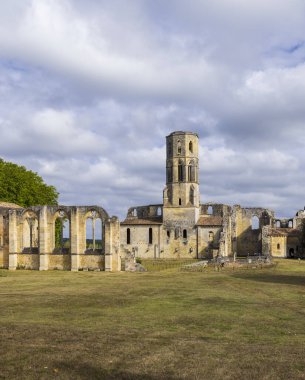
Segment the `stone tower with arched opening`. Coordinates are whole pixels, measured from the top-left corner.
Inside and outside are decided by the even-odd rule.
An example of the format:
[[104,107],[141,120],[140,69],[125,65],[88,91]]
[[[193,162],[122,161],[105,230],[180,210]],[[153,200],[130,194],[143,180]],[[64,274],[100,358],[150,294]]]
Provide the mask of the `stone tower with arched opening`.
[[182,220],[184,224],[187,219],[189,224],[195,224],[199,218],[200,196],[199,190],[198,159],[198,137],[197,133],[176,131],[166,137],[166,187],[163,196],[163,222]]

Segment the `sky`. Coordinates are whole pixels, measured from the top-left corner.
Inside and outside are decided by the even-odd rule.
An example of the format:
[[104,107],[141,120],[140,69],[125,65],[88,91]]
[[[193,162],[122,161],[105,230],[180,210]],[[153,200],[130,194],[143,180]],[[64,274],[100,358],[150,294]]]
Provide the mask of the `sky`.
[[278,217],[290,217],[305,206],[305,153],[305,0],[111,0],[0,0],[0,158],[25,166],[41,175],[46,183],[55,186],[60,193],[59,202],[66,205],[101,205],[111,214],[124,218],[130,206],[162,203],[162,191],[165,185],[165,136],[176,130],[197,132],[200,139],[200,179],[201,203],[214,202],[247,207],[266,207],[274,210]]

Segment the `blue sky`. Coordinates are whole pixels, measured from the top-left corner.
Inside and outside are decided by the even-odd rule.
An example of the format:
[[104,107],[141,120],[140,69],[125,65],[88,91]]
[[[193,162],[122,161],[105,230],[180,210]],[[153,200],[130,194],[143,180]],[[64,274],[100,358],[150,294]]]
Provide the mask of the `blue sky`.
[[123,217],[129,207],[135,205],[161,203],[165,177],[165,136],[175,130],[196,131],[200,137],[200,168],[201,202],[212,201],[245,206],[259,206],[273,208],[279,216],[290,216],[305,205],[304,193],[305,93],[305,4],[303,0],[247,0],[190,1],[174,0],[163,1],[128,0],[97,1],[71,0],[12,0],[0,2],[0,156],[38,172],[47,183],[57,186],[62,204],[100,204],[110,213]]

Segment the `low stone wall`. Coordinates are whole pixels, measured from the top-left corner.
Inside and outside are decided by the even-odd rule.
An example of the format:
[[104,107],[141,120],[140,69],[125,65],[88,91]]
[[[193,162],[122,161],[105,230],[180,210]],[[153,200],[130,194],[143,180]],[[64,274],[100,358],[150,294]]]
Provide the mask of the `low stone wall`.
[[1,248],[0,249],[0,268],[5,268],[6,270],[9,266],[9,258],[8,249],[3,247]]
[[17,254],[17,268],[24,269],[40,270],[39,269],[39,254],[23,254],[19,253],[21,254]]
[[84,255],[80,255],[79,265],[79,269],[85,269],[94,270],[98,269],[102,271],[105,269],[105,256],[103,255],[98,255],[82,254]]
[[62,254],[50,254],[48,260],[49,261],[48,265],[48,269],[51,270],[57,269],[60,270],[71,270],[71,257],[70,255]]

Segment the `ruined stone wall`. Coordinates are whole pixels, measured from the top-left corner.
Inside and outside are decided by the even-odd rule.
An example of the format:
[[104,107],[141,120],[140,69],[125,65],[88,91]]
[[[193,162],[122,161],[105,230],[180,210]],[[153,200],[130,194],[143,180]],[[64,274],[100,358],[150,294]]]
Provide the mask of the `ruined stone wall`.
[[51,270],[55,270],[53,269],[60,270],[71,270],[71,256],[67,254],[50,254],[48,258],[48,269]]
[[[235,247],[236,249],[237,255],[245,255],[249,254],[252,255],[256,253],[262,253],[263,248],[262,243],[262,228],[265,226],[271,226],[273,222],[273,212],[269,210],[261,208],[242,208],[238,205],[233,207],[232,214],[232,237],[235,242],[233,245],[233,251]],[[253,229],[252,222],[252,217],[257,217],[259,221],[259,228]]]
[[[148,258],[160,258],[160,225],[121,225],[120,239],[121,253],[122,257],[125,257],[126,250],[127,251],[135,253],[135,257]],[[152,230],[152,244],[149,244],[149,228],[153,229]],[[130,244],[127,244],[127,231],[128,227],[130,231]]]
[[287,237],[285,236],[271,236],[271,253],[272,257],[280,257],[282,258],[287,257],[286,254]]
[[[218,255],[219,253],[219,241],[221,237],[222,230],[222,226],[213,227],[215,226],[206,226],[204,227],[198,226],[198,258],[212,258]],[[213,234],[213,240],[211,240],[211,231]]]
[[80,263],[79,268],[80,270],[84,270],[88,269],[89,270],[93,270],[98,269],[102,271],[105,270],[105,256],[103,255],[96,255],[82,254],[84,255],[80,255]]
[[[190,226],[186,226],[180,227],[174,227],[164,226],[161,233],[163,243],[160,256],[162,258],[174,258],[178,259],[183,258],[197,258],[197,229]],[[185,239],[183,233],[184,229],[186,232],[186,237]],[[169,231],[169,236],[167,235]]]
[[287,238],[287,248],[286,253],[287,257],[301,257],[302,255],[301,248],[301,244],[299,236],[292,236],[288,235]]
[[22,254],[22,253],[17,255],[18,265],[17,263],[17,268],[24,269],[38,270],[39,268],[39,254]]
[[[10,269],[15,269],[18,267],[31,267],[31,269],[47,270],[49,269],[72,270],[76,271],[84,267],[94,269],[102,269],[115,271],[120,270],[120,259],[119,244],[120,224],[116,217],[109,218],[108,214],[101,207],[93,206],[37,206],[26,209],[19,209],[9,210],[9,222],[8,226],[9,244],[9,259],[8,265]],[[95,219],[100,218],[102,221],[103,230],[102,249],[97,249],[93,251],[92,255],[83,255],[86,250],[86,222],[87,218]],[[55,248],[55,220],[58,218],[69,219],[69,246]],[[32,224],[32,230],[28,227]],[[1,258],[3,262],[3,253]],[[107,261],[107,268],[105,264]]]
[[8,268],[9,264],[9,233],[8,218],[8,214],[6,213],[0,213],[0,268]]

